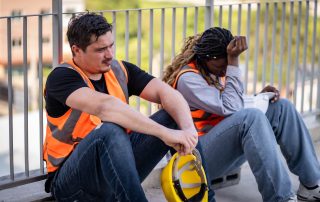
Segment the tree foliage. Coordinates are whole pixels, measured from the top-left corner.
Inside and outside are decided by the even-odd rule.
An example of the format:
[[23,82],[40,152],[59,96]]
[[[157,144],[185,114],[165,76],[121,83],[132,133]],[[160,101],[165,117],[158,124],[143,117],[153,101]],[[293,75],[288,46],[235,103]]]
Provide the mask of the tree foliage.
[[129,0],[131,1],[123,0],[112,1],[110,0],[86,0],[86,7],[89,11],[92,10],[107,10],[124,9],[137,8],[141,7],[140,2],[141,4],[141,0]]

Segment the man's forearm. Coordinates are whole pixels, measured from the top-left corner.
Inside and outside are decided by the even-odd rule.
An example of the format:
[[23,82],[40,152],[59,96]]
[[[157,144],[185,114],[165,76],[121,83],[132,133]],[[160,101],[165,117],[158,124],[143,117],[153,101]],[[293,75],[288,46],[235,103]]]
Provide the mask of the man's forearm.
[[194,125],[192,120],[190,111],[189,107],[187,103],[181,94],[177,91],[171,90],[173,91],[166,92],[162,99],[161,98],[161,103],[163,107],[172,117],[176,122],[180,128],[181,129],[183,130],[188,129],[194,129]]

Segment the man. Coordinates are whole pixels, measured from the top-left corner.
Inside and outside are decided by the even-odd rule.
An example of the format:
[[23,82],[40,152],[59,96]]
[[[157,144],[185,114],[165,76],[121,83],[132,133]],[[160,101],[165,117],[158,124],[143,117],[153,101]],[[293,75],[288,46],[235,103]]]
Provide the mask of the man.
[[[194,127],[187,103],[182,96],[168,85],[141,70],[136,66],[128,62],[115,60],[113,51],[114,41],[112,33],[112,27],[103,16],[92,13],[74,16],[69,23],[67,35],[73,56],[72,61],[60,65],[51,72],[47,80],[45,94],[47,117],[48,122],[46,139],[44,146],[44,158],[47,164],[49,178],[46,183],[46,190],[51,191],[56,200],[62,201],[147,201],[140,183],[151,171],[171,147],[183,155],[190,153],[197,144],[197,133]],[[149,101],[161,104],[164,108],[149,118],[131,108],[128,104],[129,95],[136,95]]]

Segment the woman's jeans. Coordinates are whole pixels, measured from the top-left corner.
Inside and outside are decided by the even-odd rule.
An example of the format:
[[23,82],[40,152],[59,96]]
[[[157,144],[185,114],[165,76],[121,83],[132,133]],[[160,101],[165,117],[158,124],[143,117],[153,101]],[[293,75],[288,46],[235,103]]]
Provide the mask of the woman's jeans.
[[[104,122],[101,126],[90,133],[86,138],[81,141],[60,169],[53,180],[52,189],[53,196],[59,201],[137,201],[142,202],[147,200],[141,186],[141,183],[168,151],[169,147],[156,137],[133,132],[128,135],[123,128],[115,124]],[[163,109],[150,117],[155,121],[164,126],[170,128],[177,128],[176,123]]]
[[284,98],[274,103],[270,103],[268,110],[265,115],[259,109],[244,109],[226,118],[212,129],[208,134],[200,137],[200,141],[207,166],[207,171],[212,179],[220,177],[237,168],[247,160],[258,184],[258,188],[264,201],[272,202],[285,201],[294,194],[289,176],[278,151],[278,144],[291,172],[297,175],[302,184],[309,186],[316,185],[320,178],[320,168],[309,133],[302,119],[292,104]]

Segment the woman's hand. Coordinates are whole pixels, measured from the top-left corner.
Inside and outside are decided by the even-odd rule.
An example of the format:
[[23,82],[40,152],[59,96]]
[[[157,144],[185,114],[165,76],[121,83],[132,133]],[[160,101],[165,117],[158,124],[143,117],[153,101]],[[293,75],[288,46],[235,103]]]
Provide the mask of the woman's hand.
[[246,37],[244,36],[235,36],[233,40],[231,41],[230,42],[227,47],[228,61],[228,63],[229,65],[238,66],[238,56],[243,52],[248,49],[247,43],[246,41]]
[[273,103],[279,100],[280,96],[279,90],[276,88],[272,86],[268,85],[266,86],[265,86],[261,92],[261,93],[268,92],[274,92],[275,94],[275,95],[271,100],[272,104]]

